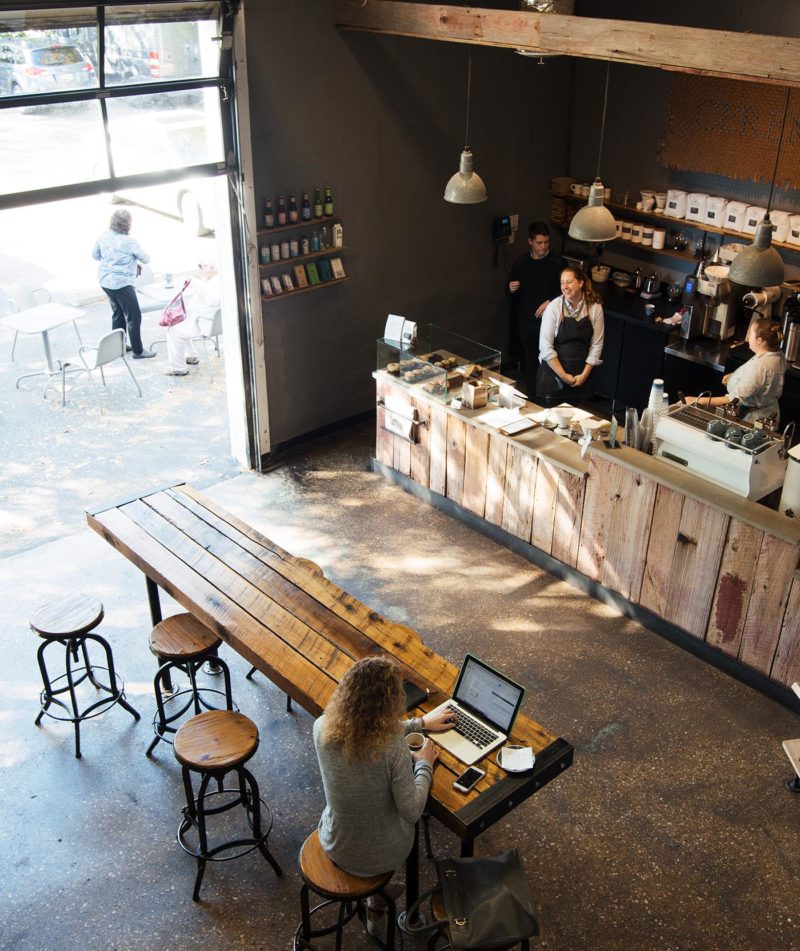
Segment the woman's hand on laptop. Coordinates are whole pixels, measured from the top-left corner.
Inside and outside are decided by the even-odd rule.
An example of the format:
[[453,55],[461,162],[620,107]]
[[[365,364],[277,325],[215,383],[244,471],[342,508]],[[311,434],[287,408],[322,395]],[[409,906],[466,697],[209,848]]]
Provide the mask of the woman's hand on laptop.
[[422,717],[422,728],[428,732],[443,732],[452,728],[457,724],[457,714],[451,709],[446,707],[441,710],[426,714]]
[[421,748],[411,754],[413,759],[417,761],[423,761],[427,762],[432,766],[438,757],[439,753],[438,749],[431,739],[426,738]]

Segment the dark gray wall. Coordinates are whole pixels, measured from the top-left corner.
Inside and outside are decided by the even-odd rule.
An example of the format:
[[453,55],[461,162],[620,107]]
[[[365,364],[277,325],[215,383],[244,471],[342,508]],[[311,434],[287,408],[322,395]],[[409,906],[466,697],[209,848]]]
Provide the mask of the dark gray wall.
[[[390,311],[420,322],[434,322],[500,348],[506,347],[505,268],[493,265],[490,218],[501,213],[519,213],[523,230],[532,217],[547,216],[550,177],[566,168],[570,62],[560,58],[541,66],[510,51],[473,47],[470,141],[478,171],[486,183],[490,200],[478,206],[454,206],[443,201],[444,185],[457,168],[465,133],[467,46],[341,31],[333,26],[330,0],[245,0],[256,191],[257,198],[329,184],[344,218],[344,264],[350,280],[345,284],[263,304],[273,445],[368,409],[374,401],[375,342]],[[510,260],[525,249],[524,235],[504,252]]]

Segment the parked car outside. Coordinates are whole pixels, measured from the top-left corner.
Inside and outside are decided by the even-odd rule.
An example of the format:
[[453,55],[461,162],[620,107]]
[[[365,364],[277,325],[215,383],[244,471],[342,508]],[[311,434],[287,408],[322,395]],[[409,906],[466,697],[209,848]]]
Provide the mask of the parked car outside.
[[94,66],[75,46],[58,44],[44,45],[29,45],[20,40],[6,39],[0,42],[0,94],[6,96],[47,93],[86,87],[95,87],[97,83]]

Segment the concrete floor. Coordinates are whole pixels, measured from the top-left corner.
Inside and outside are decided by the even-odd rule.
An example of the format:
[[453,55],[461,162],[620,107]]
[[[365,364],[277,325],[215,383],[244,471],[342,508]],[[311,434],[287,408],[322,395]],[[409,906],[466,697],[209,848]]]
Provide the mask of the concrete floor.
[[[799,947],[798,872],[800,800],[782,786],[790,771],[779,741],[800,734],[800,718],[366,471],[373,429],[368,427],[320,443],[269,475],[237,474],[221,455],[213,463],[228,471],[207,480],[187,456],[187,479],[289,550],[317,561],[328,576],[381,613],[417,628],[430,646],[457,664],[469,649],[527,684],[526,713],[575,745],[575,765],[478,840],[478,854],[519,847],[538,900],[542,949],[669,949],[695,951]],[[279,881],[259,855],[208,868],[199,905],[190,901],[195,865],[174,842],[183,798],[179,771],[169,748],[161,744],[151,762],[143,754],[151,736],[153,660],[145,644],[150,624],[142,576],[94,533],[80,527],[82,503],[72,488],[65,496],[64,530],[28,545],[23,531],[4,559],[0,583],[0,616],[5,637],[0,719],[2,897],[0,901],[0,947],[10,949],[257,949],[288,951],[299,914],[296,857],[303,839],[315,826],[323,801],[310,735],[312,719],[301,711],[286,715],[283,695],[262,677],[247,682],[245,663],[229,652],[236,701],[261,731],[261,746],[251,765],[276,816],[270,847],[286,870]],[[131,701],[144,715],[138,725],[120,708],[84,725],[82,761],[73,758],[71,728],[51,721],[34,728],[40,686],[28,618],[37,603],[74,589],[90,591],[106,604],[102,631],[111,642]],[[139,471],[137,489],[160,483],[170,456],[153,457],[150,478]],[[438,856],[458,851],[455,839],[433,823],[434,848]],[[344,948],[368,947],[351,929]],[[423,859],[422,881],[432,880],[432,866]],[[108,483],[108,499],[125,494]],[[5,497],[13,519],[17,497]],[[90,504],[103,501],[98,487]]]

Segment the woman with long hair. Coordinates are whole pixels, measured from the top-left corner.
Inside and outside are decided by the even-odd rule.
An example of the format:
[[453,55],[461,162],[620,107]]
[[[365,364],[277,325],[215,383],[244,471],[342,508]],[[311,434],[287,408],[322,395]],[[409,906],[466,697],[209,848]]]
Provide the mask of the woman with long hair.
[[540,340],[539,367],[536,390],[537,396],[548,402],[570,401],[584,394],[584,386],[593,368],[601,363],[604,333],[604,317],[600,300],[584,272],[578,267],[570,265],[562,270],[560,283],[562,294],[548,305],[542,317]]
[[455,714],[448,712],[400,721],[405,708],[405,694],[398,666],[386,657],[371,657],[358,661],[343,677],[323,715],[314,724],[314,740],[327,802],[318,826],[321,846],[336,864],[351,874],[368,877],[392,871],[403,864],[413,846],[415,825],[426,805],[437,749],[428,737],[418,751],[411,753],[404,738],[408,732],[447,730],[455,723]]
[[[780,348],[782,335],[776,323],[768,318],[759,318],[751,321],[746,340],[754,356],[733,372],[723,376],[722,383],[727,389],[726,395],[700,399],[699,406],[709,408],[726,405],[737,399],[742,409],[744,419],[751,422],[763,418],[774,417],[776,426],[781,418],[778,401],[782,394],[787,363]],[[688,402],[697,402],[697,397],[687,397]]]

